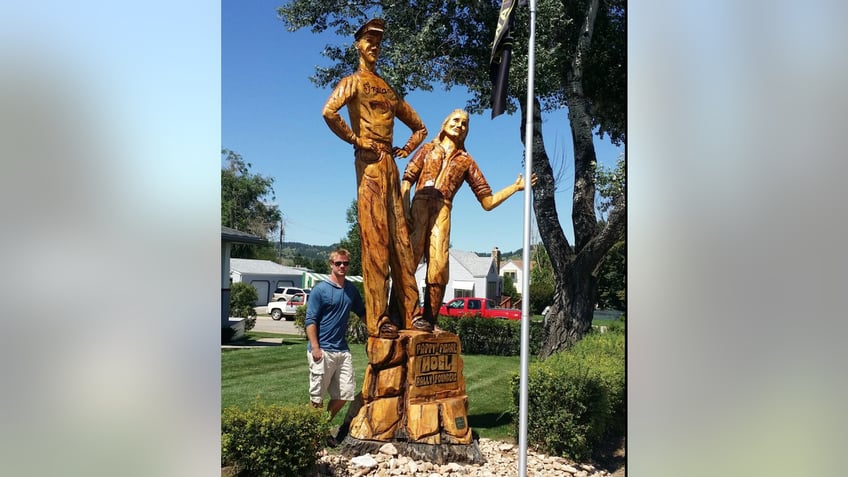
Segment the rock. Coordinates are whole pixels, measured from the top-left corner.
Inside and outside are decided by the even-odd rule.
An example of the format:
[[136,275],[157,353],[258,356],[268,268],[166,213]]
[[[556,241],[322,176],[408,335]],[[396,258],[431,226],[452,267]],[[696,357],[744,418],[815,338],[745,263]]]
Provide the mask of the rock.
[[362,467],[371,468],[376,467],[378,464],[376,460],[369,454],[364,455],[355,457],[350,460],[351,463],[358,467]]
[[[382,445],[373,447],[373,454],[367,451],[362,455],[350,458],[342,454],[326,454],[321,456],[317,464],[319,473],[316,477],[452,477],[499,477],[516,475],[518,468],[518,447],[513,444],[485,439],[480,439],[477,444],[484,460],[482,463],[470,463],[450,462],[440,465],[424,460],[419,460],[403,455],[392,456],[390,447]],[[610,477],[610,473],[588,464],[576,463],[560,457],[554,457],[528,451],[527,472],[528,477]],[[404,453],[404,447],[394,446],[398,453]]]
[[387,443],[380,447],[379,452],[383,454],[394,456],[398,454],[397,448],[391,443]]

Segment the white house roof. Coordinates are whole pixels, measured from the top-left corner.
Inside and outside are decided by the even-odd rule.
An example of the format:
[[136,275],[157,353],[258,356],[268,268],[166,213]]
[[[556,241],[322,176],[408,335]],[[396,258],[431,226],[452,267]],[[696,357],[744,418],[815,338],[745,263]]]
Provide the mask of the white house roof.
[[230,258],[230,270],[244,274],[288,275],[300,275],[307,269],[284,266],[268,260],[241,259],[237,258]]
[[481,257],[473,252],[450,249],[449,254],[475,277],[484,277],[488,275],[493,263],[491,257]]
[[508,268],[523,269],[523,262],[522,260],[514,259],[509,259],[505,264],[501,266],[501,270]]

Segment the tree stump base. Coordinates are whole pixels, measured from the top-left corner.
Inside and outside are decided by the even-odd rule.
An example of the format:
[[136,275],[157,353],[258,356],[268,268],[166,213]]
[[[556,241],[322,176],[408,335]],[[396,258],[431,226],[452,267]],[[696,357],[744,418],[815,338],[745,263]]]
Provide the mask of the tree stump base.
[[[396,448],[399,454],[415,460],[424,460],[440,465],[446,464],[451,462],[473,464],[482,464],[486,462],[475,439],[469,444],[450,444],[446,443],[436,444],[427,444],[395,440],[390,443]],[[383,441],[364,440],[347,436],[340,445],[339,452],[349,458],[368,453],[376,455],[387,442]]]
[[481,462],[483,458],[474,440],[467,419],[468,400],[465,391],[460,339],[457,335],[445,331],[428,332],[402,330],[396,339],[369,338],[366,349],[369,360],[361,394],[361,405],[350,422],[349,432],[344,441],[345,452],[353,454],[378,451],[387,442],[394,444],[400,453],[415,458],[439,463],[450,462]]

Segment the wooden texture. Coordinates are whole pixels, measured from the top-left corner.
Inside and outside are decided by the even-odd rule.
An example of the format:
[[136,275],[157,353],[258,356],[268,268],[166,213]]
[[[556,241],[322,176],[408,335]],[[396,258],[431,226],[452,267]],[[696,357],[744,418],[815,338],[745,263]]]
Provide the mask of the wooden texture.
[[[415,455],[431,456],[430,460],[437,461],[443,458],[446,451],[427,450],[426,445],[439,447],[455,445],[476,447],[467,418],[468,400],[466,395],[461,354],[461,344],[457,335],[441,331],[433,333],[402,330],[398,339],[369,338],[366,348],[369,359],[361,392],[362,406],[350,423],[349,437],[358,449],[363,447],[362,443],[371,441],[415,444]],[[451,452],[473,457],[480,451],[455,449]]]

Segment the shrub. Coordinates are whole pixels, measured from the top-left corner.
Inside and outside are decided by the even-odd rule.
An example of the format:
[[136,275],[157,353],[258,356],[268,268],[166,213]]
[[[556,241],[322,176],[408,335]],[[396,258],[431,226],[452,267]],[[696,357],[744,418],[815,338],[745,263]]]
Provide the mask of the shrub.
[[297,407],[274,405],[267,405],[257,402],[247,409],[232,407],[224,409],[222,413],[222,466],[233,466],[235,476],[287,476],[298,477],[309,474],[315,467],[318,452],[323,448],[324,439],[330,430],[326,413],[307,405]]
[[529,285],[529,306],[531,314],[541,314],[545,307],[551,305],[554,299],[554,287],[552,284],[543,282],[531,282]]
[[[438,326],[444,330],[459,335],[463,353],[508,356],[520,355],[521,327],[520,321],[484,318],[477,315],[471,315],[459,318],[448,317],[439,315],[438,320]],[[544,330],[542,323],[530,321],[530,354],[538,354],[542,341]]]
[[243,317],[245,320],[244,332],[249,331],[254,327],[256,320],[256,312],[254,308],[255,304],[258,299],[258,294],[255,288],[251,285],[241,282],[236,282],[231,285],[230,294],[230,316]]
[[[569,350],[557,354],[545,361],[531,365],[528,376],[528,443],[546,453],[582,460],[595,456],[594,451],[606,436],[623,436],[625,431],[625,371],[624,334],[620,333],[589,334]],[[519,396],[519,377],[515,375],[512,385],[514,401],[517,407]],[[517,431],[517,419],[514,423]]]
[[295,316],[294,323],[296,327],[300,332],[300,334],[305,335],[305,318],[307,305],[300,305],[296,310]]
[[[346,339],[349,344],[357,344],[365,343],[368,337],[366,324],[364,320],[360,319],[359,316],[351,312],[349,316],[348,328],[346,334]],[[294,323],[296,327],[300,330],[300,333],[305,335],[305,325],[306,305],[298,307],[296,313]]]

